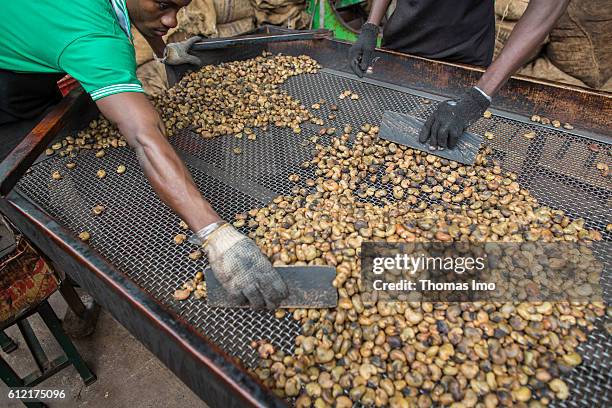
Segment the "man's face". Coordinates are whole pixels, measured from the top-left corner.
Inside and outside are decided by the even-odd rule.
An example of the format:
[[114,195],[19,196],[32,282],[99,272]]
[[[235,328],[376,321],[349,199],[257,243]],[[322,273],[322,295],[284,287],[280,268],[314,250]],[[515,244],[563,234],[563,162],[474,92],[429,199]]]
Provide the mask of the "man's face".
[[131,21],[143,36],[154,37],[160,37],[166,34],[168,30],[177,26],[177,12],[183,7],[187,6],[192,0],[128,0],[127,5]]

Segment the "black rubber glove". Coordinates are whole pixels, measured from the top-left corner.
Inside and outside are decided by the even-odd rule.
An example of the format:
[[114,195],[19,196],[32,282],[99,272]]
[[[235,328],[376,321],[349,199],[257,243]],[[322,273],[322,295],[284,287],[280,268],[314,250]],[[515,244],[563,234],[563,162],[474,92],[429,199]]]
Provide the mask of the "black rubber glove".
[[351,68],[359,77],[363,77],[369,66],[373,58],[376,45],[379,28],[377,25],[370,23],[366,23],[361,27],[361,32],[357,40],[349,50],[349,56]]
[[471,88],[458,99],[442,102],[427,120],[419,135],[419,143],[427,143],[433,148],[443,149],[447,147],[454,148],[465,129],[478,120],[490,105],[490,101],[480,92],[475,88]]

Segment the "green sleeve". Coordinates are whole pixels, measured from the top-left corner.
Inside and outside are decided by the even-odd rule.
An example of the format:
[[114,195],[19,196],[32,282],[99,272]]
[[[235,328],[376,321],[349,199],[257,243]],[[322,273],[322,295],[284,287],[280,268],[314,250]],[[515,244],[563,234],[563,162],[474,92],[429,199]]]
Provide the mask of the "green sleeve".
[[126,37],[112,35],[96,34],[78,38],[67,46],[62,52],[58,61],[60,68],[80,82],[83,87],[91,96],[94,101],[114,94],[126,92],[144,92],[141,84],[136,75],[136,64],[134,48]]

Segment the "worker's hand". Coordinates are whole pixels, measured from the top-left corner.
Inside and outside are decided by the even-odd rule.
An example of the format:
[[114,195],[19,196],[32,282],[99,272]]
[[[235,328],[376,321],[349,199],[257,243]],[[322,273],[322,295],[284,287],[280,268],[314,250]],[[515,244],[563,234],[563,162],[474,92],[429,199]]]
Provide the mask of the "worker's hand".
[[252,308],[276,308],[279,304],[288,294],[288,288],[280,276],[275,270],[268,259],[260,250],[254,241],[239,232],[232,225],[224,224],[210,234],[204,243],[204,249],[207,254],[211,269],[230,297],[229,303],[239,305],[248,302]]
[[189,54],[189,51],[195,42],[200,41],[202,37],[195,36],[181,42],[167,44],[164,53],[163,62],[169,65],[177,65],[186,64],[201,65],[200,59],[197,57]]
[[377,25],[370,23],[366,23],[361,27],[361,32],[357,40],[350,49],[349,52],[350,65],[352,69],[358,77],[363,77],[369,66],[373,58],[376,45],[379,28]]
[[427,120],[420,133],[419,138],[420,143],[428,143],[431,149],[437,148],[441,150],[447,147],[454,148],[465,129],[475,122],[486,110],[490,106],[490,101],[479,91],[475,88],[471,88],[458,99],[440,103],[434,112]]

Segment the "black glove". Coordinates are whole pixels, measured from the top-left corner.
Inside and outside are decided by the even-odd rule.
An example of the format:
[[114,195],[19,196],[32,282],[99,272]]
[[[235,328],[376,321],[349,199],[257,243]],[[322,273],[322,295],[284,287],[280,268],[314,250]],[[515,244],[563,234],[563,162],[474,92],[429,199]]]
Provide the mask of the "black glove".
[[489,106],[490,102],[483,94],[473,87],[471,88],[458,99],[440,103],[437,108],[427,120],[419,135],[419,143],[427,143],[434,148],[443,149],[447,147],[454,148],[465,129],[471,125],[479,119]]
[[363,77],[369,66],[373,58],[374,52],[376,45],[379,28],[377,25],[370,23],[366,23],[361,27],[361,32],[357,40],[349,50],[349,56],[351,68],[359,77]]

